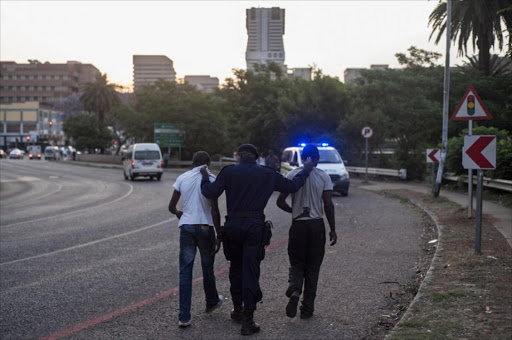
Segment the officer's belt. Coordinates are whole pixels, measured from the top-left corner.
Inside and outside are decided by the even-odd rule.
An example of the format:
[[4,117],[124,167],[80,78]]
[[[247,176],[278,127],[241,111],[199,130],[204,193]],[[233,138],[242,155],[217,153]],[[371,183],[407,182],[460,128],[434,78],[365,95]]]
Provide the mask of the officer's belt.
[[233,212],[228,214],[227,218],[259,218],[263,220],[265,220],[265,215],[260,211],[239,211],[237,212]]

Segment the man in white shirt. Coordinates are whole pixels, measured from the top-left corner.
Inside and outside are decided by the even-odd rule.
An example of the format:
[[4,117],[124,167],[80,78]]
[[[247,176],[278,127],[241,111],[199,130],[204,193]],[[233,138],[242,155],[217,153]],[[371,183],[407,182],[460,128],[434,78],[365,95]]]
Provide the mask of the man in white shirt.
[[[319,161],[319,152],[317,147],[313,145],[306,145],[302,152],[302,159],[310,158],[314,165],[313,170],[305,182],[304,186],[292,195],[292,208],[286,203],[287,194],[281,193],[277,200],[278,207],[287,212],[292,213],[292,223],[289,233],[288,252],[290,264],[289,273],[289,284],[286,295],[289,299],[286,309],[286,315],[291,318],[296,316],[299,299],[304,287],[304,293],[302,303],[300,308],[301,312],[300,317],[304,319],[310,318],[313,314],[320,268],[324,258],[326,238],[323,216],[323,209],[330,227],[330,246],[334,245],[337,241],[337,236],[335,230],[334,207],[331,197],[333,185],[329,175],[321,169],[316,168]],[[286,178],[291,179],[303,169],[299,167],[289,173]]]
[[[193,157],[193,168],[179,176],[173,186],[174,190],[169,206],[169,211],[177,216],[179,220],[180,235],[179,274],[179,295],[180,299],[179,322],[179,327],[188,327],[191,323],[191,317],[192,273],[197,247],[200,253],[203,276],[203,287],[205,292],[206,306],[205,312],[210,313],[222,305],[223,295],[218,295],[214,273],[214,264],[215,254],[219,251],[221,242],[215,235],[220,236],[220,213],[218,207],[217,199],[206,199],[201,192],[201,183],[202,177],[200,169],[210,164],[210,156],[205,151],[197,151]],[[183,211],[177,210],[176,206],[181,196],[183,200]],[[209,171],[209,178],[213,183],[215,176]]]

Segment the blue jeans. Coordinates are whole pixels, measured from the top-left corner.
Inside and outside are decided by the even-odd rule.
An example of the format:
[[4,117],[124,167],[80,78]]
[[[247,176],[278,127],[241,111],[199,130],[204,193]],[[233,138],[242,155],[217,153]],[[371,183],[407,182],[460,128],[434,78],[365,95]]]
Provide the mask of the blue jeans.
[[215,233],[213,227],[200,225],[194,225],[184,225],[180,226],[180,244],[179,265],[180,269],[179,278],[179,295],[180,299],[179,316],[179,320],[183,322],[188,322],[191,318],[190,312],[191,304],[193,266],[197,248],[199,248],[203,277],[203,287],[205,292],[206,302],[206,308],[214,307],[219,301],[214,272],[214,263],[215,255],[213,254],[215,241]]

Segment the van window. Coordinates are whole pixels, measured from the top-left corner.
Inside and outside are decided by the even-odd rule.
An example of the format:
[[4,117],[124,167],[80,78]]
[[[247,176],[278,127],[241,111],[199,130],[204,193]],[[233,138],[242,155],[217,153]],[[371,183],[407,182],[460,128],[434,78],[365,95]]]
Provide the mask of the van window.
[[319,149],[320,159],[319,158],[319,163],[342,163],[341,157],[339,155],[335,150],[325,150]]
[[289,162],[290,160],[291,151],[284,151],[282,155],[282,161],[285,162]]
[[146,150],[142,151],[135,151],[135,155],[134,159],[137,160],[159,160],[160,158],[160,154],[158,151],[154,150]]
[[297,155],[298,153],[297,152],[293,152],[293,158],[291,163],[298,164],[298,160]]

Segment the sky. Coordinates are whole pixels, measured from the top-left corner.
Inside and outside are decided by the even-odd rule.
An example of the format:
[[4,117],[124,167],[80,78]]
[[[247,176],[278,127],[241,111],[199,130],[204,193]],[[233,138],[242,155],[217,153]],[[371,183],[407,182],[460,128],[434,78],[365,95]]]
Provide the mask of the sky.
[[[71,60],[94,64],[102,73],[107,73],[109,82],[131,87],[133,82],[133,65],[132,56],[136,54],[165,55],[173,60],[178,79],[188,75],[208,75],[219,78],[221,85],[227,77],[233,77],[233,69],[246,68],[245,57],[247,38],[245,23],[245,10],[252,7],[280,7],[286,9],[284,44],[286,58],[285,62],[290,68],[314,65],[327,75],[343,79],[344,69],[349,68],[367,68],[373,64],[387,64],[391,67],[399,67],[394,53],[406,53],[410,45],[444,54],[446,47],[444,38],[435,46],[433,37],[429,42],[430,29],[427,18],[439,1],[412,0],[404,1],[181,1],[27,1],[0,0],[0,60],[27,63],[29,59],[36,59],[42,62],[61,63]],[[462,64],[463,58],[457,56],[457,49],[451,45],[451,65]],[[444,57],[438,61],[444,64]]]

